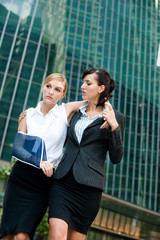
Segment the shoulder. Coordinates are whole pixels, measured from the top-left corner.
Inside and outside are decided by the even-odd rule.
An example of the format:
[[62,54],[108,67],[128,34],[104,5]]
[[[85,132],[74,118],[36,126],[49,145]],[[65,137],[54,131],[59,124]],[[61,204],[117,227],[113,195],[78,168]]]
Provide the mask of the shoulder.
[[25,111],[27,112],[27,117],[29,117],[33,116],[34,112],[35,114],[36,108],[29,108]]
[[28,114],[28,112],[31,113],[35,112],[35,108],[31,107],[32,108],[29,108],[25,111],[27,111]]
[[125,115],[120,112],[116,110],[114,110],[116,118],[118,122],[125,122]]
[[117,110],[114,110],[116,117],[118,117],[124,119],[125,117],[126,116]]
[[65,108],[65,104],[63,103],[59,105],[57,104],[56,106],[53,110],[53,114],[55,114],[58,118],[62,120],[67,124],[68,124],[67,117],[66,109]]
[[54,110],[54,112],[57,116],[61,117],[63,115],[61,114],[66,115],[65,104],[63,103],[59,105],[57,104]]
[[56,107],[58,110],[59,111],[64,111],[66,103],[65,105],[65,103],[61,103],[59,106],[57,103]]

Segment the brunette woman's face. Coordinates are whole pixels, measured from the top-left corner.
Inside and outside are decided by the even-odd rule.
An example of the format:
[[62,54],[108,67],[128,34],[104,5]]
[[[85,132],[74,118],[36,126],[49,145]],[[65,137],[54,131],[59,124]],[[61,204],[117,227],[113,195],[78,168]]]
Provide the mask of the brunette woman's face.
[[97,77],[95,73],[91,74],[89,74],[84,77],[82,87],[81,85],[82,91],[82,97],[84,100],[93,101],[96,103],[97,103],[101,92],[104,91],[104,85],[98,86]]
[[65,89],[64,83],[60,81],[56,80],[52,80],[42,86],[43,100],[44,102],[48,104],[55,105],[58,101],[58,100],[62,99],[65,95],[64,89]]

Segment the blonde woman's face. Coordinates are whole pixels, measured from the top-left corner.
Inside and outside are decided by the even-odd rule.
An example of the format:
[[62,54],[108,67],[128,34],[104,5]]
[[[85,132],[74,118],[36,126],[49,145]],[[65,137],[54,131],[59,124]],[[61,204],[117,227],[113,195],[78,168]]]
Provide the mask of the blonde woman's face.
[[53,106],[57,104],[58,100],[62,99],[65,95],[64,89],[65,89],[64,83],[60,81],[56,80],[52,80],[42,86],[43,100],[45,103],[53,105]]

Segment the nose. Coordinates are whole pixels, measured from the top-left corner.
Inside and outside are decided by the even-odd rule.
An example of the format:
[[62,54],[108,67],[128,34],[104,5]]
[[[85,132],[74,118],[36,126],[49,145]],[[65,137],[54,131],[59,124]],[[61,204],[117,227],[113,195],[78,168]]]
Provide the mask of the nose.
[[81,86],[82,89],[84,89],[85,85],[84,87],[84,82]]
[[53,95],[51,94],[53,94],[53,89],[51,87],[49,90],[49,94]]

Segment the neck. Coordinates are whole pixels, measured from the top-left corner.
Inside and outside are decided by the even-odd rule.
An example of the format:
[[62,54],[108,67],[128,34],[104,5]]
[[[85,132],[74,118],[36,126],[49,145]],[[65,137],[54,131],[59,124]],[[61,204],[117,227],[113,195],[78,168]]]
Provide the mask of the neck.
[[87,111],[102,111],[103,107],[102,109],[102,106],[98,106],[97,108],[96,103],[92,102],[88,102],[87,109]]
[[55,105],[50,104],[52,105],[49,104],[45,104],[43,101],[40,109],[43,115],[45,116]]
[[89,119],[91,119],[96,116],[101,115],[102,115],[103,111],[103,110],[102,106],[98,106],[97,108],[95,103],[88,103],[86,110],[86,114],[88,115]]

